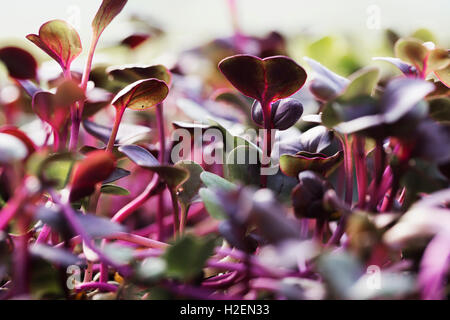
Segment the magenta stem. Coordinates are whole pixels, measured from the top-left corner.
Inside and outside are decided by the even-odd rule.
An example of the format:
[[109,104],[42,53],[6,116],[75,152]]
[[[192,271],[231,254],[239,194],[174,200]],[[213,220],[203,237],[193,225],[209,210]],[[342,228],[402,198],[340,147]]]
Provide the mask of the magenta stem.
[[103,292],[116,292],[118,288],[116,287],[118,286],[102,282],[87,282],[77,285],[76,288],[75,288],[77,292],[90,290],[94,290],[98,289]]
[[[263,160],[262,167],[265,168],[270,167],[271,152],[272,146],[272,127],[271,110],[271,106],[270,102],[260,101],[263,110],[264,126],[263,151]],[[267,174],[261,174],[261,187],[266,189],[267,185]]]
[[367,175],[365,145],[365,140],[363,137],[355,136],[353,144],[355,159],[356,177],[357,181],[358,195],[358,208],[364,208],[366,203],[367,185]]
[[122,208],[113,216],[112,221],[118,222],[122,222],[133,213],[143,205],[144,205],[147,200],[153,196],[160,192],[160,188],[159,177],[155,174],[152,180],[144,191],[143,193],[142,193],[129,203]]
[[116,108],[116,113],[114,125],[111,134],[109,141],[107,145],[106,151],[112,152],[115,144],[116,139],[123,116],[126,109],[126,107],[122,106]]
[[[158,156],[160,164],[165,164],[166,162],[165,156],[166,152],[165,132],[163,108],[163,103],[159,103],[156,107],[157,124],[159,137],[159,152]],[[158,201],[157,215],[156,217],[158,228],[157,236],[157,240],[162,241],[164,237],[164,214],[165,210],[164,201],[164,193],[160,193]]]

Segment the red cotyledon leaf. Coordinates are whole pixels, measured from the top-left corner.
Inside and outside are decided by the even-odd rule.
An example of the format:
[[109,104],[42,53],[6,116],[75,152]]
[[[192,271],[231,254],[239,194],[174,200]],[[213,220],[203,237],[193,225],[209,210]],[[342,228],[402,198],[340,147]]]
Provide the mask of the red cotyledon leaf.
[[86,158],[78,162],[75,166],[69,183],[70,189],[70,200],[75,201],[94,192],[95,186],[108,178],[114,170],[116,166],[115,160],[113,154],[105,151],[94,151],[87,154]]
[[3,62],[8,70],[9,75],[13,78],[21,80],[35,79],[37,74],[37,63],[33,56],[29,53],[21,48],[13,47],[6,47],[1,49],[0,50],[0,61]]
[[245,95],[255,99],[261,102],[268,103],[291,96],[303,86],[307,77],[305,70],[290,58],[283,56],[275,56],[262,59],[249,55],[236,55],[231,57],[226,58],[219,63],[219,69],[232,84],[237,89]]
[[27,39],[32,42],[60,64],[63,70],[69,70],[72,61],[80,55],[82,51],[82,46],[80,37],[75,28],[68,23],[62,20],[52,20],[40,26],[39,35],[33,34],[27,35]]

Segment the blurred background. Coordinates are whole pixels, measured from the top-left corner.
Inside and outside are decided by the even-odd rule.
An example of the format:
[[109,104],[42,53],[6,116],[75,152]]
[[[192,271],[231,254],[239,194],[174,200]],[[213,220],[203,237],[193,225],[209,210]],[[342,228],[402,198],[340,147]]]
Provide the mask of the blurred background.
[[[278,40],[283,49],[274,53],[288,55],[304,66],[303,56],[310,56],[334,71],[346,76],[365,65],[374,64],[380,66],[384,74],[397,72],[395,68],[385,63],[375,62],[371,58],[378,56],[393,56],[393,45],[399,37],[415,37],[425,41],[431,41],[444,48],[450,47],[450,37],[448,33],[450,26],[450,0],[431,0],[427,1],[413,0],[348,0],[344,1],[326,0],[305,1],[301,0],[163,0],[129,0],[124,10],[104,33],[94,59],[94,64],[114,65],[123,64],[155,64],[160,63],[173,68],[183,52],[201,49],[205,56],[223,57],[225,53],[210,52],[219,49],[217,45],[206,45],[217,39],[231,39],[236,33],[257,38],[256,45],[267,45],[275,48]],[[84,46],[84,55],[88,50],[91,34],[91,22],[100,4],[101,0],[44,0],[36,1],[17,0],[6,3],[0,13],[0,46],[15,45],[27,49],[42,63],[50,58],[25,39],[26,34],[36,33],[44,22],[54,19],[63,19],[74,25],[79,32]],[[185,73],[197,74],[203,70],[216,68],[215,61],[184,61]],[[81,71],[85,59],[83,55],[73,64],[73,70]],[[250,44],[242,52],[258,55],[258,50]],[[50,63],[56,70],[56,64]]]

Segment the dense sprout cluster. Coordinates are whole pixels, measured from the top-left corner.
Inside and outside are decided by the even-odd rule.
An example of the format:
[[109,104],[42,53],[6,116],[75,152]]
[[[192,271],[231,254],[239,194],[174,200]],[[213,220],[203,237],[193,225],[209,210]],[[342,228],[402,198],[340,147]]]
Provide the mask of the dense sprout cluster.
[[[385,57],[377,57],[372,65],[364,68],[357,58],[332,50],[328,37],[310,44],[301,63],[288,57],[287,41],[275,31],[266,37],[250,37],[237,30],[233,37],[216,40],[180,54],[172,65],[94,65],[94,55],[103,31],[123,9],[127,0],[103,0],[92,24],[92,42],[82,71],[71,66],[83,51],[80,38],[74,27],[62,20],[51,20],[26,38],[59,64],[61,71],[52,76],[29,52],[17,47],[0,48],[0,60],[9,79],[0,86],[0,299],[30,298],[41,299],[447,299],[449,290],[450,242],[450,128],[450,52],[429,40],[432,36],[423,30],[410,37],[399,37],[391,31]],[[140,29],[117,44],[127,52],[146,49],[165,32],[135,17]],[[332,58],[342,76],[327,68],[327,52]],[[399,69],[380,72],[386,61]]]

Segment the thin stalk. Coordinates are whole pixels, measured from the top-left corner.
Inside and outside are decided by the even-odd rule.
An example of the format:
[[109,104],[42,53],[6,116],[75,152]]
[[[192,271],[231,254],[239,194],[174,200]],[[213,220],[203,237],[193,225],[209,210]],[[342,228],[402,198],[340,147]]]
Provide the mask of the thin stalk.
[[[270,167],[270,161],[272,145],[272,127],[271,110],[271,106],[270,102],[261,101],[262,110],[263,110],[264,123],[264,127],[263,150],[262,168],[266,168]],[[266,189],[267,185],[267,174],[261,174],[261,187]]]
[[149,199],[153,196],[157,194],[161,191],[163,184],[159,180],[159,176],[155,174],[152,180],[148,185],[146,189],[138,196],[129,203],[122,208],[113,216],[112,221],[120,223],[122,222],[129,216],[143,205]]
[[175,240],[178,236],[178,235],[180,228],[179,208],[179,206],[177,198],[176,193],[174,190],[170,190],[170,192],[172,203],[173,208],[174,224],[173,223],[174,236]]
[[[166,152],[165,135],[165,131],[163,109],[163,104],[161,103],[156,106],[157,123],[159,138],[159,152],[158,156],[160,164],[165,164],[166,161],[165,156]],[[158,197],[158,204],[156,220],[157,220],[158,226],[157,240],[162,242],[164,235],[163,230],[165,229],[163,224],[165,208],[164,203],[164,193],[161,193]]]
[[353,143],[353,149],[355,157],[355,162],[356,174],[358,193],[358,207],[362,209],[365,207],[367,190],[367,178],[366,163],[365,144],[365,140],[363,137],[355,136]]
[[386,155],[384,150],[383,141],[381,140],[377,140],[376,143],[374,158],[374,179],[375,177],[374,186],[372,192],[370,204],[370,210],[375,211],[378,203],[378,198],[380,186],[383,176]]
[[114,124],[109,141],[107,145],[106,151],[112,152],[114,147],[117,135],[120,125],[122,119],[126,108],[124,107],[117,107],[116,110],[116,115]]

